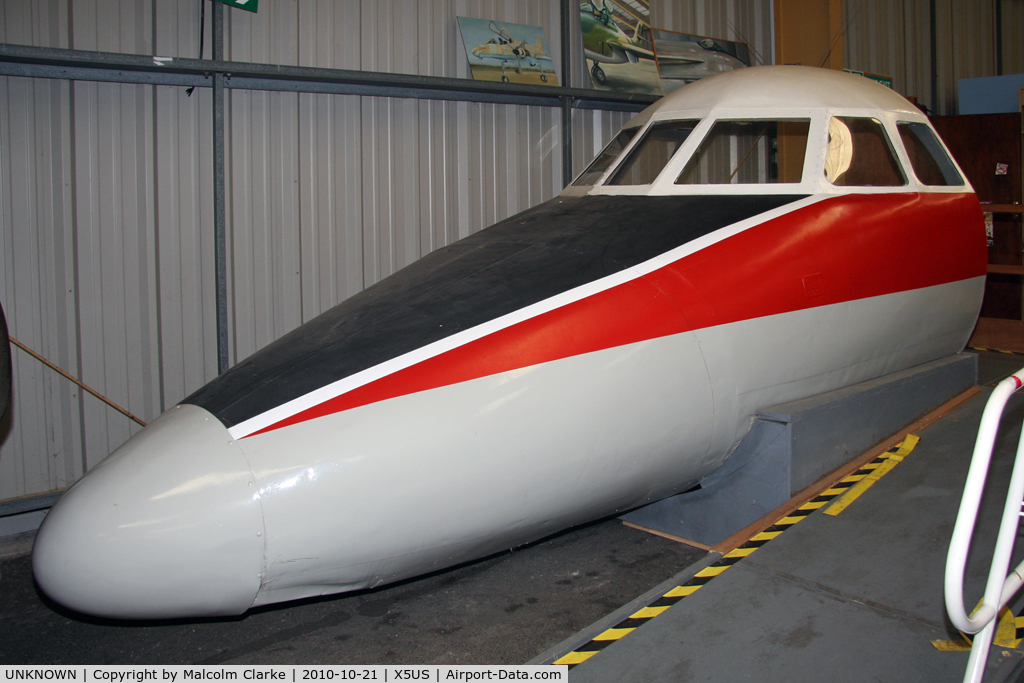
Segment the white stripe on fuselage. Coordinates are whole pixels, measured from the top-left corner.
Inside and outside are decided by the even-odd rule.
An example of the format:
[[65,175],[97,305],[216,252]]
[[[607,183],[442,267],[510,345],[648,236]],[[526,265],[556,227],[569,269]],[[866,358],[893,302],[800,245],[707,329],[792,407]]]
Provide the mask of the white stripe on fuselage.
[[804,198],[719,229],[632,267],[564,292],[411,351],[336,381],[273,408],[229,428],[232,438],[240,439],[341,395],[389,375],[525,321],[629,282],[755,226],[835,196],[820,194]]

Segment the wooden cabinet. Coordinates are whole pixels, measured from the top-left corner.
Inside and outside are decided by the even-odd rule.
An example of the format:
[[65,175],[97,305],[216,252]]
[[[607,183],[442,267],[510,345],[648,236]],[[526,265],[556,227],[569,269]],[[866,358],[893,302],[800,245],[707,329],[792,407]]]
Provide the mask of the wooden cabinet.
[[1022,229],[1022,113],[932,117],[933,124],[973,186],[991,223],[988,275],[980,320],[970,341],[969,346],[1024,352],[1024,253]]

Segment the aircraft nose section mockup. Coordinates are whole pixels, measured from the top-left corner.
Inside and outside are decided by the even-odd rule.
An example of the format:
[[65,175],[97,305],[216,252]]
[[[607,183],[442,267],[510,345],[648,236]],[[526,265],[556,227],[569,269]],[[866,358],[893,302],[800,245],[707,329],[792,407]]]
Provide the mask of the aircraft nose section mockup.
[[260,500],[246,459],[221,422],[200,407],[180,405],[168,411],[118,449],[68,491],[46,517],[35,542],[32,567],[39,586],[54,600],[76,611],[108,617],[136,619],[231,615],[246,611],[260,588],[264,553],[263,521]]

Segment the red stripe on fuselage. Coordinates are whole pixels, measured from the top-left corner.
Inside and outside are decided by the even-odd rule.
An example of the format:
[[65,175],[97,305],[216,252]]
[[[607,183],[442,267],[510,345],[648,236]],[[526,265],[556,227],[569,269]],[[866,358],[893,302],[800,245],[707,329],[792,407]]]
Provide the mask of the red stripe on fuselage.
[[748,229],[639,278],[537,316],[395,372],[273,424],[256,434],[379,401],[585,353],[711,326],[948,283],[985,275],[987,257],[981,213],[975,194],[886,193],[832,197]]
[[[987,252],[982,215],[975,194],[889,193],[850,195],[825,200],[754,227],[686,257],[648,276],[669,292],[696,329],[815,307],[922,288],[982,276],[986,273]],[[676,283],[685,279],[686,287]]]

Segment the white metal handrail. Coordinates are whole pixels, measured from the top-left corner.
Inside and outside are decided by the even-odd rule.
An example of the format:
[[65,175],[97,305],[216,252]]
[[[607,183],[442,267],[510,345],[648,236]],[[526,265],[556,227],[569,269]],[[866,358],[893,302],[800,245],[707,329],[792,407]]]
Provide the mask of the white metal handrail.
[[981,498],[989,469],[994,444],[1001,416],[1011,395],[1024,385],[1024,368],[997,384],[989,399],[982,416],[974,451],[947,557],[945,579],[945,598],[948,614],[955,627],[966,634],[979,634],[974,638],[964,682],[980,683],[997,624],[997,615],[1024,583],[1024,561],[1008,574],[1024,494],[1024,437],[1018,444],[1017,454],[982,603],[970,615],[964,610],[963,583],[966,563]]

